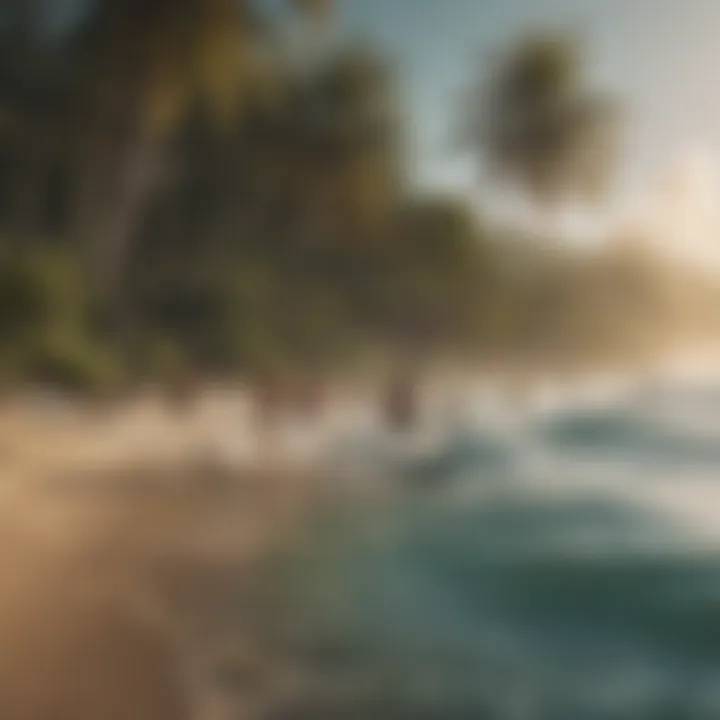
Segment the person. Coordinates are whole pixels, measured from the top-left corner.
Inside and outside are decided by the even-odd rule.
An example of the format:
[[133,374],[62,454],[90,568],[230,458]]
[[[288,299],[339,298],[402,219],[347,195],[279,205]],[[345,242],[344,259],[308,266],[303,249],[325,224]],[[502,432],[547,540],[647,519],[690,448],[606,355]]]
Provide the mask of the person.
[[325,388],[322,377],[318,374],[312,373],[303,380],[298,383],[294,400],[294,406],[299,415],[303,418],[308,419],[316,419],[322,410],[325,399]]
[[260,430],[265,431],[269,430],[276,423],[280,410],[284,394],[281,379],[276,373],[268,373],[258,379],[255,386],[254,394],[256,422]]
[[198,393],[198,379],[195,372],[189,368],[187,368],[176,375],[170,387],[170,401],[174,410],[179,413],[186,413],[192,409],[197,399]]
[[415,373],[407,369],[403,371],[399,371],[391,380],[385,400],[385,417],[391,427],[400,430],[408,430],[416,424],[418,419],[417,380]]
[[280,446],[281,422],[287,394],[287,388],[283,378],[278,372],[266,371],[256,378],[253,391],[253,421],[257,455],[257,461],[262,468],[267,470],[275,467],[280,457]]

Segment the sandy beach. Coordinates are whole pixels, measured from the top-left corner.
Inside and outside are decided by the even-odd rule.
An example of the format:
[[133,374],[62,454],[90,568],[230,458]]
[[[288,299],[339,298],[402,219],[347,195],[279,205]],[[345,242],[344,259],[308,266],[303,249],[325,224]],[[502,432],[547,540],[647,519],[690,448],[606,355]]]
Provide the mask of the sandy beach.
[[[257,447],[229,461],[222,448],[230,436],[251,445],[241,400],[227,396],[205,398],[194,415],[176,416],[152,398],[138,402],[101,419],[79,409],[46,402],[41,409],[27,405],[7,408],[0,418],[0,436],[3,440],[0,492],[0,676],[0,717],[66,720],[169,720],[238,717],[239,702],[244,708],[242,717],[262,717],[259,708],[283,692],[269,685],[282,679],[281,663],[268,661],[257,634],[261,605],[254,599],[251,578],[255,568],[323,506],[327,485],[312,465],[309,450],[303,458],[289,449],[276,463],[261,466]],[[229,664],[232,669],[231,689],[224,687],[220,677]]]

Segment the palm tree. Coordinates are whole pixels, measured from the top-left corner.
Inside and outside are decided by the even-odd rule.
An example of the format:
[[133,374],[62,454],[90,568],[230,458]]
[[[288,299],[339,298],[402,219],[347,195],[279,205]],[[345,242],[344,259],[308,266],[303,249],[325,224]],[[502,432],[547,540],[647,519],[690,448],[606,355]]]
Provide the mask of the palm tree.
[[537,203],[548,205],[574,198],[595,200],[602,196],[612,178],[618,145],[619,117],[617,103],[611,98],[586,86],[579,45],[564,36],[540,35],[525,40],[513,48],[491,77],[489,83],[483,80],[473,92],[467,130],[469,143],[501,177],[522,188]]
[[133,243],[165,171],[172,141],[191,106],[200,102],[222,129],[237,110],[248,73],[250,37],[253,31],[252,17],[248,7],[230,0],[103,0],[78,32],[74,42],[78,63],[89,69],[85,76],[86,116],[82,131],[88,136],[78,139],[84,149],[78,212],[79,233],[85,240],[98,291],[116,300]]
[[[299,111],[294,122],[295,152],[300,161],[298,186],[307,197],[303,199],[303,206],[313,216],[307,221],[324,223],[332,236],[348,238],[358,234],[367,238],[390,208],[400,189],[401,150],[392,76],[384,62],[370,49],[361,46],[348,48],[332,58],[311,81],[301,88],[298,96]],[[308,176],[315,182],[307,183]]]

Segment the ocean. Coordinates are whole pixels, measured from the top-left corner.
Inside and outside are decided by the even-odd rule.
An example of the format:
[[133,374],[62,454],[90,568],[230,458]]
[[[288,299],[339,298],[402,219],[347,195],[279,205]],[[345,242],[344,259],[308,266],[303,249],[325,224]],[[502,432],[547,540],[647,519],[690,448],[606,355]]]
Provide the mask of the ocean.
[[278,718],[356,719],[639,720],[720,718],[720,386],[696,385],[622,395],[601,403],[568,403],[526,414],[516,423],[475,422],[455,427],[430,443],[411,443],[408,438],[356,437],[357,463],[365,462],[392,490],[387,501],[320,521],[295,548],[276,560],[273,641],[303,674],[302,691],[276,713]]

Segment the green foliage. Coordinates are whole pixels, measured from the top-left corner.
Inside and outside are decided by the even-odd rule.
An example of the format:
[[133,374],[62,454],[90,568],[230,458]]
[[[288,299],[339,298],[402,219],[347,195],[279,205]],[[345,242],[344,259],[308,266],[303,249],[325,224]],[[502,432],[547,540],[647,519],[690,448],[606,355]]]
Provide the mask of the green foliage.
[[57,339],[46,345],[41,344],[30,351],[23,364],[22,377],[33,382],[54,386],[71,391],[88,391],[116,387],[122,377],[117,360],[110,351],[83,338],[69,338],[61,342]]
[[[378,365],[398,355],[519,354],[543,360],[566,351],[580,358],[603,347],[638,346],[636,327],[666,300],[650,292],[654,277],[645,264],[621,256],[587,264],[562,254],[550,258],[492,236],[464,202],[417,195],[404,178],[404,125],[398,106],[392,65],[367,46],[345,46],[305,74],[285,65],[270,16],[249,0],[96,0],[81,26],[53,47],[18,37],[0,51],[0,227],[7,233],[0,243],[0,374],[4,379],[40,381],[83,389],[194,370],[200,373],[318,372],[343,366]],[[470,117],[471,143],[540,202],[558,201],[575,191],[588,195],[600,192],[611,175],[616,126],[613,102],[586,87],[577,46],[563,40],[536,38],[520,45],[476,96]],[[330,0],[291,3],[318,27],[332,17]],[[33,56],[32,72],[19,71],[19,58]],[[96,317],[109,320],[112,333],[101,336]],[[619,311],[621,297],[635,312]]]
[[578,197],[593,199],[601,196],[612,177],[619,139],[618,106],[614,99],[587,86],[580,49],[573,39],[562,35],[551,34],[531,37],[518,44],[497,68],[488,83],[483,77],[473,93],[467,124],[467,139],[471,147],[485,158],[496,172],[522,188],[537,201],[546,204]]
[[74,389],[86,389],[116,381],[118,373],[117,362],[92,336],[90,318],[90,299],[86,292],[81,270],[73,257],[56,251],[39,251],[9,254],[0,260],[0,345],[2,349],[0,363],[6,374],[16,378],[62,385]]

